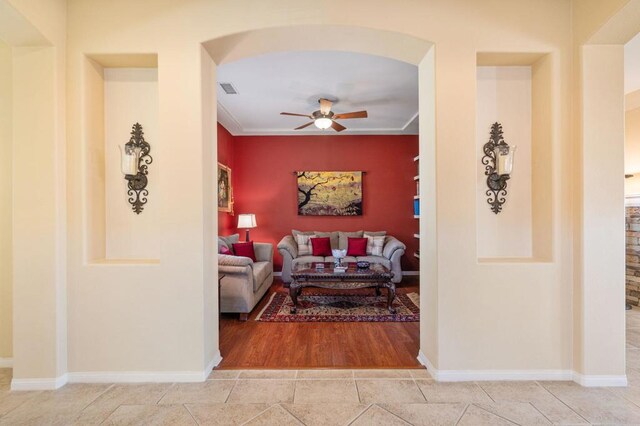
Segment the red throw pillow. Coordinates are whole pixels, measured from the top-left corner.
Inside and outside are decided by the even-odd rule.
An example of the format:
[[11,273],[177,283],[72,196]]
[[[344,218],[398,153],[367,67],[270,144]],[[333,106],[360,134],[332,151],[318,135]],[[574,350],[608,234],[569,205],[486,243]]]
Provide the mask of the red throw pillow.
[[257,261],[255,256],[254,245],[253,240],[248,242],[236,243],[233,244],[233,250],[236,256],[248,257],[255,262]]
[[366,251],[367,247],[368,238],[353,238],[349,237],[348,239],[347,256],[365,256],[367,255]]
[[312,256],[332,256],[330,241],[330,237],[319,237],[317,238],[314,237],[310,238],[312,246]]

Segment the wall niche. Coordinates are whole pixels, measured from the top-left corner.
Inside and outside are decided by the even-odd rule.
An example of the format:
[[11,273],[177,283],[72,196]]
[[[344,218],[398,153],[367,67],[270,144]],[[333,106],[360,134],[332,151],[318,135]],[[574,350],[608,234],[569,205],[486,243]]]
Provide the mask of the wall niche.
[[[551,54],[535,53],[477,53],[477,124],[476,128],[477,170],[476,210],[477,226],[477,253],[479,262],[547,262],[552,260],[552,212],[554,199],[550,198],[553,172],[552,73],[553,62]],[[487,187],[484,167],[481,163],[482,147],[489,140],[491,125],[498,121],[503,127],[505,141],[511,146],[516,145],[514,169],[507,186],[506,202],[501,212],[496,214],[490,210],[486,195]]]
[[[158,263],[160,256],[160,187],[159,183],[160,163],[159,159],[160,145],[158,117],[158,79],[157,54],[116,54],[110,55],[91,55],[85,57],[83,103],[84,118],[83,157],[83,178],[85,249],[85,255],[87,263]],[[153,162],[148,169],[148,199],[141,214],[134,213],[128,200],[127,182],[121,172],[119,147],[129,140],[132,127],[135,122],[142,124],[145,140],[150,143]]]

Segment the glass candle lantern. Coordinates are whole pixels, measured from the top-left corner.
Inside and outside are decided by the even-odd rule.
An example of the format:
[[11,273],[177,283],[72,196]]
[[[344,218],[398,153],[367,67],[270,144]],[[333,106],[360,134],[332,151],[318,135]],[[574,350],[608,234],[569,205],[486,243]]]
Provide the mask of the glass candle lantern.
[[502,145],[496,145],[494,150],[496,161],[496,173],[499,175],[511,175],[513,167],[514,155],[516,150],[516,146]]
[[139,147],[135,147],[131,145],[124,145],[124,149],[121,145],[119,147],[121,155],[121,170],[124,175],[137,175],[139,170],[139,165],[141,150],[143,150]]

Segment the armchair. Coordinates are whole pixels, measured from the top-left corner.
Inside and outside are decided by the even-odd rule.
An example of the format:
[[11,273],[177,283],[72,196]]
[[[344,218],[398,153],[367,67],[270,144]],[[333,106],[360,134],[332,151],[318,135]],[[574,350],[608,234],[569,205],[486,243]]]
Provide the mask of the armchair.
[[240,320],[247,320],[249,314],[267,291],[273,282],[273,245],[269,243],[254,243],[254,249],[257,261],[254,261],[247,257],[236,256],[223,254],[218,254],[218,261],[219,273],[224,275],[220,285],[220,310],[224,313],[240,313]]

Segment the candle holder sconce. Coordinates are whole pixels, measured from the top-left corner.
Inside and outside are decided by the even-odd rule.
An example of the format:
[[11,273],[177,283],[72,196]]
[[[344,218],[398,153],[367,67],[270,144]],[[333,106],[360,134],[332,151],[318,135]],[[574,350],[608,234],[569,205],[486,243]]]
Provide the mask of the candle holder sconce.
[[516,149],[515,145],[511,147],[504,141],[502,127],[500,123],[496,122],[491,127],[491,136],[489,140],[483,147],[483,156],[481,161],[485,168],[485,174],[487,177],[487,185],[489,189],[486,191],[487,201],[492,211],[496,214],[502,212],[502,205],[506,202],[507,188],[507,182],[510,178],[512,171],[514,154]]
[[128,188],[127,193],[129,196],[128,202],[132,205],[132,209],[136,214],[140,214],[143,210],[146,203],[149,192],[146,188],[148,183],[148,165],[152,163],[153,159],[149,154],[150,150],[150,144],[144,140],[144,134],[142,127],[139,123],[135,123],[132,127],[130,140],[123,147],[119,147],[121,152],[121,167],[124,178],[128,181],[127,186]]

